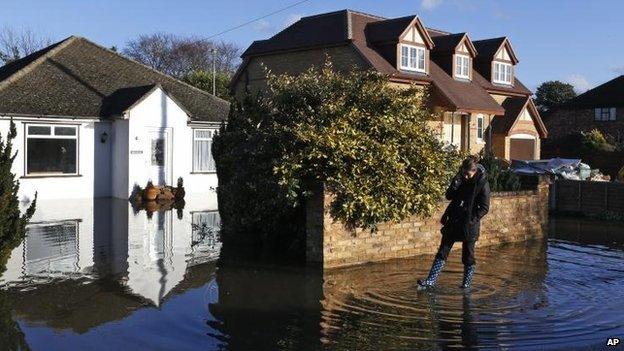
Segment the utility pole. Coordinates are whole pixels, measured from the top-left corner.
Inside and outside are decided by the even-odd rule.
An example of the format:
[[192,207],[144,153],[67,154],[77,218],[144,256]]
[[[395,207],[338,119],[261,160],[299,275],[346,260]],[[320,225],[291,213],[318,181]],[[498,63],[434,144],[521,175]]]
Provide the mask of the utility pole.
[[213,55],[213,70],[212,85],[213,95],[216,96],[216,55],[217,51],[216,48],[212,48],[211,51],[211,52]]

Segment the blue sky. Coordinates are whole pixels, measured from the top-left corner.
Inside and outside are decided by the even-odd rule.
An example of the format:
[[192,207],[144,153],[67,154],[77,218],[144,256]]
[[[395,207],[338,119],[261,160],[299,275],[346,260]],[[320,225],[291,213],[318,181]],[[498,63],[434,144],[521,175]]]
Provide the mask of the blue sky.
[[[533,90],[543,81],[556,79],[572,82],[580,92],[624,73],[624,36],[622,16],[624,12],[624,1],[616,0],[587,1],[575,0],[534,0],[512,1],[486,0],[311,0],[305,3],[221,36],[221,39],[235,42],[245,49],[253,40],[267,38],[302,16],[348,8],[389,17],[418,14],[427,26],[454,32],[468,32],[473,40],[504,35],[508,35],[519,57],[518,77]],[[168,32],[185,35],[209,36],[249,20],[293,4],[297,0],[274,0],[252,1],[237,0],[217,1],[183,0],[111,0],[103,1],[69,0],[42,1],[28,0],[10,1],[4,0],[0,14],[0,27],[29,28],[40,34],[59,40],[73,34],[84,36],[103,45],[123,47],[127,41],[141,34],[157,32]]]

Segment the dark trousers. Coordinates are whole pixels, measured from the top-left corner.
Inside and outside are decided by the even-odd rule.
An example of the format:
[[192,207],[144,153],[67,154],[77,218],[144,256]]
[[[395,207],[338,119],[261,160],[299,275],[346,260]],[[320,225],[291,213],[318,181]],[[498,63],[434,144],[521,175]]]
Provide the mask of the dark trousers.
[[[473,265],[476,263],[474,253],[475,245],[475,241],[462,241],[462,263],[467,266]],[[456,240],[448,236],[442,236],[441,244],[435,257],[442,260],[446,260]]]

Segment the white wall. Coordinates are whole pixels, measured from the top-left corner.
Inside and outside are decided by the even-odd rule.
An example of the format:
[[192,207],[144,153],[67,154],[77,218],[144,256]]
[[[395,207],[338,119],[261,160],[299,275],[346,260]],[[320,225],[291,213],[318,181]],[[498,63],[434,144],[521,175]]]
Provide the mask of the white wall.
[[[110,144],[100,142],[101,133],[110,131],[110,123],[90,120],[22,118],[14,118],[17,132],[17,136],[13,141],[13,150],[18,152],[13,165],[12,170],[20,182],[19,197],[21,201],[30,201],[37,191],[39,199],[64,199],[91,198],[95,196],[107,196],[110,192],[108,169],[110,168],[108,158]],[[71,125],[79,125],[78,176],[67,176],[32,178],[24,178],[25,172],[25,161],[24,157],[25,143],[25,123],[57,123]],[[0,116],[0,130],[3,140],[5,140],[10,127],[10,119],[5,116]],[[96,164],[94,155],[98,155],[100,162]],[[98,173],[97,182],[95,175],[96,169]]]
[[[148,134],[149,128],[164,128],[169,131],[171,143],[168,184],[175,185],[179,176],[184,179],[186,193],[207,196],[214,193],[217,183],[216,173],[192,174],[193,154],[193,132],[188,123],[188,116],[179,106],[160,89],[157,89],[131,109],[125,119],[117,119],[113,121],[98,121],[86,119],[30,118],[14,118],[18,134],[14,142],[14,149],[18,152],[12,169],[20,181],[19,199],[25,202],[32,200],[36,191],[40,200],[53,199],[70,199],[102,197],[114,197],[128,199],[137,183],[143,188],[152,177],[148,169],[151,158]],[[24,143],[25,123],[38,123],[45,124],[60,123],[79,126],[78,155],[78,176],[23,177],[25,173],[24,160]],[[5,139],[10,123],[8,117],[0,115],[0,132]],[[109,138],[102,144],[101,139],[105,132]]]
[[[216,258],[220,249],[219,244],[207,251],[201,251],[192,246],[192,212],[216,211],[216,194],[206,197],[188,198],[180,220],[175,210],[154,213],[150,220],[144,210],[135,214],[128,201],[120,199],[81,199],[72,201],[54,200],[44,200],[39,202],[32,222],[41,225],[45,223],[73,220],[78,220],[78,232],[76,265],[65,265],[61,270],[44,270],[28,275],[24,242],[12,251],[7,264],[7,270],[0,278],[0,285],[17,284],[23,281],[41,280],[44,285],[46,279],[60,276],[77,279],[99,275],[116,277],[127,286],[130,292],[148,299],[158,305],[167,294],[183,280],[187,268],[195,263]],[[53,260],[59,249],[52,246],[47,249]],[[45,262],[36,267],[45,267]]]
[[168,171],[168,183],[175,186],[178,178],[182,176],[187,194],[194,194],[207,195],[213,193],[217,185],[217,178],[215,173],[209,174],[192,174],[193,137],[192,129],[188,124],[188,115],[168,96],[161,89],[157,89],[128,112],[129,128],[129,170],[128,196],[136,185],[144,187],[150,179],[155,183],[157,182],[150,173],[151,149],[149,142],[149,130],[155,128],[166,128],[169,133],[172,157],[167,160],[171,162]]
[[124,199],[128,199],[129,165],[129,120],[116,120],[113,124],[112,128],[111,145],[111,158],[110,173],[112,177],[111,182],[112,189],[110,191],[110,196]]

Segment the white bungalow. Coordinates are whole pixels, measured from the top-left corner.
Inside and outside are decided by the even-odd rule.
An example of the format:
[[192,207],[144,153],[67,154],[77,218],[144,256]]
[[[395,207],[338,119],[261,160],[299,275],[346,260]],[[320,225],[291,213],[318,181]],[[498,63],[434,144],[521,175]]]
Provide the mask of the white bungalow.
[[12,167],[20,182],[20,199],[26,204],[37,191],[39,199],[63,199],[109,197],[128,199],[136,185],[145,186],[150,179],[154,184],[176,184],[178,178],[183,178],[187,194],[215,196],[213,190],[218,184],[211,152],[212,137],[226,116],[230,105],[225,101],[79,37],[71,37],[0,68],[0,133],[6,138],[11,119],[16,123],[17,135],[13,145],[18,154]]

